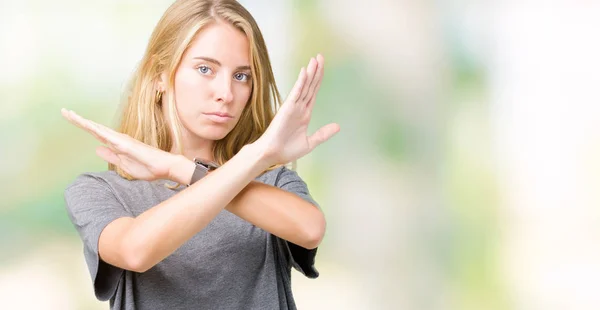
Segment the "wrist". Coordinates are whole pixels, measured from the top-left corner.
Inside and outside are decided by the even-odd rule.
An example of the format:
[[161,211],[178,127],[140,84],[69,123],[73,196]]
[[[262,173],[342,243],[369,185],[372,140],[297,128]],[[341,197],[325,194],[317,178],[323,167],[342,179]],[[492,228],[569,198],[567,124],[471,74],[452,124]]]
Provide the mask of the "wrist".
[[273,165],[265,151],[258,141],[253,143],[243,146],[238,154],[246,158],[249,162],[249,164],[254,168],[251,170],[259,171],[257,172],[261,173]]
[[[253,143],[244,146],[238,154],[246,159],[252,170],[258,173],[261,173],[273,165],[269,160],[264,150],[259,144]],[[182,155],[174,155],[175,158],[169,170],[168,179],[181,184],[189,184],[196,167],[196,164],[191,160]]]
[[172,181],[176,182],[180,184],[189,184],[193,173],[195,169],[195,163],[191,160],[182,155],[175,155],[175,159],[172,164],[169,173],[168,179]]

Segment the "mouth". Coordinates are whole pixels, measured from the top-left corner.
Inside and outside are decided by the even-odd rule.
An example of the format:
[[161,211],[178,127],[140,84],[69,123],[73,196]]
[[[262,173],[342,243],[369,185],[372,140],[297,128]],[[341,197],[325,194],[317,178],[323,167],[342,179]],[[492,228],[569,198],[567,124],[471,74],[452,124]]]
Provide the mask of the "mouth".
[[210,120],[217,123],[225,123],[233,119],[233,115],[232,117],[230,114],[222,112],[212,112],[208,113],[203,113],[203,115],[204,115]]

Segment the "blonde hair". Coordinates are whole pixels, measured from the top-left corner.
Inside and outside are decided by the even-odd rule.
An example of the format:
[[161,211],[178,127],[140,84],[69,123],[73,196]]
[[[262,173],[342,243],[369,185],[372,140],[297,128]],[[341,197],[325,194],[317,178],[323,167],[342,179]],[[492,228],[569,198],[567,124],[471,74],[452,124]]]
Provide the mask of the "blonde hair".
[[[276,85],[265,42],[256,22],[247,10],[235,0],[176,0],[165,12],[154,29],[143,57],[129,84],[117,130],[130,136],[144,143],[168,152],[174,149],[181,153],[183,149],[181,134],[182,125],[177,114],[173,95],[175,72],[181,61],[182,57],[198,33],[209,24],[220,21],[229,23],[244,33],[249,40],[252,83],[251,96],[236,125],[223,139],[215,141],[213,151],[214,159],[220,166],[233,157],[245,145],[256,141],[264,132],[274,117],[274,112],[281,104],[281,98]],[[166,73],[168,77],[165,101],[168,118],[167,122],[162,112],[161,93],[157,91],[157,83],[162,73]],[[123,177],[130,180],[134,178],[115,165],[109,163],[109,169],[114,170]]]

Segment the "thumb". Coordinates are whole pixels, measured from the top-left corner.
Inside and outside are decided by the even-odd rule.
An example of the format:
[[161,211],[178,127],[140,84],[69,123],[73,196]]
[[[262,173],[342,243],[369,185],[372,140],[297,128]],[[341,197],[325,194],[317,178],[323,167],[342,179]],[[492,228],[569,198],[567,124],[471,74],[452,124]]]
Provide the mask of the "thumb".
[[322,127],[309,137],[308,138],[309,147],[311,151],[319,145],[330,139],[332,137],[339,132],[340,126],[336,123],[332,123]]

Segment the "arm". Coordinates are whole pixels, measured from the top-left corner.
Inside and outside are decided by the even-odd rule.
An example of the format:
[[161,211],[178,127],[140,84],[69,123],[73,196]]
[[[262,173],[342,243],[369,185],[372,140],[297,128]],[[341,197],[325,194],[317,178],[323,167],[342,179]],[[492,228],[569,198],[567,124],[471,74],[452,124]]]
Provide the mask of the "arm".
[[[100,236],[99,245],[99,255],[105,262],[122,268],[139,272],[144,272],[171,254],[194,235],[200,231],[245,187],[261,172],[267,168],[258,149],[249,145],[216,171],[200,180],[185,190],[134,218],[121,218],[108,224]],[[210,195],[203,195],[203,193],[215,193]],[[199,201],[200,196],[206,197]]]
[[[195,234],[204,228],[222,209],[231,204],[230,208],[251,222],[259,223],[276,234],[309,247],[313,246],[322,234],[318,229],[324,229],[324,224],[313,231],[309,223],[318,223],[318,214],[314,215],[314,208],[277,189],[252,184],[240,197],[236,197],[260,173],[270,166],[295,160],[309,153],[320,144],[326,141],[340,130],[337,124],[326,125],[310,136],[306,135],[315,96],[323,74],[322,66],[323,58],[317,60],[311,59],[307,71],[302,69],[299,77],[290,94],[262,136],[255,142],[246,146],[225,164],[190,187],[135,218],[118,218],[105,227],[99,237],[99,256],[107,263],[126,269],[142,272],[150,268],[172,253]],[[194,168],[184,169],[188,174],[175,175],[170,170],[193,163],[180,160],[184,156],[171,154],[147,145],[126,135],[81,117],[74,113],[63,109],[63,116],[72,123],[89,132],[106,145],[97,148],[97,154],[108,162],[120,167],[136,179],[152,180],[156,179],[189,180]],[[277,212],[293,227],[283,229],[281,223],[276,223],[272,220],[266,221],[259,217],[269,217],[267,212]],[[281,199],[292,206],[289,211],[276,207],[280,202],[275,199]],[[269,190],[269,198],[262,197]],[[257,215],[254,209],[262,210]],[[200,200],[200,196],[208,197]]]
[[[295,194],[280,188],[252,180],[225,208],[230,212],[260,228],[276,236],[308,249],[314,249],[319,245],[324,235],[326,223],[323,213],[316,207]],[[171,179],[176,182],[183,183],[190,179],[190,175],[194,168],[194,163],[182,156],[180,161],[175,163],[172,168]],[[220,168],[208,174],[210,175],[221,169]]]
[[[175,251],[194,235],[206,227],[224,207],[241,218],[281,238],[308,249],[317,248],[325,232],[325,220],[321,210],[294,194],[278,188],[252,180],[266,168],[256,159],[261,157],[250,147],[246,147],[237,155],[221,167],[178,194],[134,218],[121,218],[107,225],[100,236],[99,251],[101,259],[112,265],[137,272],[143,272],[149,269]],[[198,200],[199,195],[207,198]],[[201,195],[207,192],[215,195]]]
[[323,213],[315,206],[296,195],[279,188],[253,181],[225,208],[243,219],[281,238],[307,249],[314,249],[320,244],[325,232],[326,223]]

